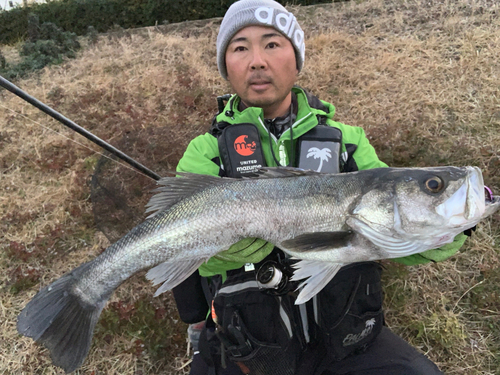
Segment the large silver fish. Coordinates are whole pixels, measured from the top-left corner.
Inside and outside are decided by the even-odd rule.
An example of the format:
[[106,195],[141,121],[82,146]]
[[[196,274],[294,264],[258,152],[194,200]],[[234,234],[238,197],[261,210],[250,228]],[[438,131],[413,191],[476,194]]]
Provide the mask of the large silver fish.
[[441,246],[452,241],[456,235],[473,226],[500,207],[500,199],[485,192],[481,171],[474,167],[440,167],[416,169],[383,168],[344,174],[329,175],[290,169],[265,169],[260,179],[232,179],[188,174],[162,179],[158,194],[151,199],[148,207],[156,213],[132,230],[95,259],[73,270],[39,292],[19,314],[17,326],[19,332],[43,344],[50,350],[53,363],[69,373],[81,366],[88,352],[96,322],[108,298],[119,285],[138,271],[151,269],[146,276],[156,284],[163,283],[157,294],[176,286],[211,257],[222,252],[241,239],[255,237],[269,241],[290,255],[303,260],[298,263],[295,279],[306,279],[296,303],[305,302],[320,290],[334,275],[343,263],[401,257]]

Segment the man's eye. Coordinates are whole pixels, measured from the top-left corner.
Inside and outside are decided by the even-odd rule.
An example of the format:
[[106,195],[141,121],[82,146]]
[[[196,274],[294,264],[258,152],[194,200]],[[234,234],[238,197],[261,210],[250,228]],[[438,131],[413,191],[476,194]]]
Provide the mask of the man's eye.
[[234,48],[235,53],[236,52],[240,52],[245,50],[245,47],[241,46],[238,46]]
[[273,49],[279,46],[278,45],[276,42],[270,42],[267,46],[268,48]]

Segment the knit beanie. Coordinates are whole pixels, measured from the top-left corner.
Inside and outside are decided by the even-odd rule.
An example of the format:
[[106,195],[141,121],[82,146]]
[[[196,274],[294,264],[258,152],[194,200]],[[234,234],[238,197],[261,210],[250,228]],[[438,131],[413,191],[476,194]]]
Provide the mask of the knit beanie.
[[235,34],[244,27],[257,25],[258,26],[266,26],[274,28],[290,40],[295,50],[295,53],[298,71],[301,70],[304,62],[305,50],[304,33],[293,14],[287,11],[282,5],[275,1],[271,0],[239,0],[232,4],[226,13],[222,21],[217,38],[217,63],[219,71],[222,77],[227,80],[227,70],[225,62],[225,55],[228,44]]

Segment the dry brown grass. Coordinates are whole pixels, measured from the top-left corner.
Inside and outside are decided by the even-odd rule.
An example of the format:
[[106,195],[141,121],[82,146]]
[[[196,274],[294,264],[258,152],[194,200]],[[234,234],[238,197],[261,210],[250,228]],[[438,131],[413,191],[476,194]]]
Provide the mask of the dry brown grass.
[[[298,83],[337,106],[337,120],[365,128],[381,158],[392,166],[478,165],[483,171],[486,183],[496,192],[500,191],[500,62],[500,7],[492,0],[425,1],[421,0],[372,0],[342,5],[293,8],[308,34],[306,63]],[[68,137],[98,149],[4,90],[0,94],[0,248],[0,276],[1,374],[61,374],[50,363],[47,352],[15,332],[16,315],[38,288],[102,251],[107,243],[94,227],[87,183],[97,155],[38,124],[54,129]],[[228,85],[218,76],[215,63],[215,43],[218,21],[178,26],[168,26],[165,34],[153,28],[126,36],[102,37],[96,46],[87,46],[75,59],[17,83],[20,87],[113,144],[127,148],[126,138],[136,134],[155,134],[156,151],[150,154],[148,147],[127,150],[157,172],[174,167],[190,138],[206,130],[215,110],[215,96],[229,91]],[[500,260],[500,216],[481,224],[461,253],[445,262],[417,267],[403,267],[387,263],[386,282],[387,325],[435,360],[447,374],[500,374]],[[81,374],[159,374],[182,373],[178,368],[187,362],[183,323],[179,324],[169,295],[156,300],[144,313],[159,313],[170,331],[163,333],[168,356],[160,360],[154,351],[140,350],[143,337],[133,320],[140,312],[140,302],[149,301],[153,289],[140,277],[135,277],[115,294],[103,319],[110,325],[119,314],[131,314],[129,325],[119,319],[116,333],[101,325]],[[159,323],[153,317],[142,326]],[[131,313],[126,306],[135,306]]]

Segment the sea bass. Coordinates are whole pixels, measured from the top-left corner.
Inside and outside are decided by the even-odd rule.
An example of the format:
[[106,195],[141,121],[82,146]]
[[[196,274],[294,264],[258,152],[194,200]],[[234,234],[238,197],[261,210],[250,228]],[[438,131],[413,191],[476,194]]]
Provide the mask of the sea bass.
[[212,256],[219,254],[241,239],[256,237],[271,242],[291,256],[300,259],[296,266],[295,279],[305,279],[296,303],[303,303],[322,289],[344,263],[402,257],[438,247],[452,241],[456,235],[475,225],[500,207],[500,199],[485,191],[481,171],[474,167],[438,167],[434,168],[382,168],[343,174],[325,174],[288,168],[265,168],[259,178],[233,179],[184,173],[162,179],[158,191],[148,205],[152,215],[93,260],[73,270],[39,292],[19,314],[17,326],[19,333],[32,338],[49,349],[54,364],[70,373],[81,366],[88,352],[96,322],[110,295],[123,282],[141,270],[150,269],[146,276],[156,284],[163,283],[157,294],[178,285]]

